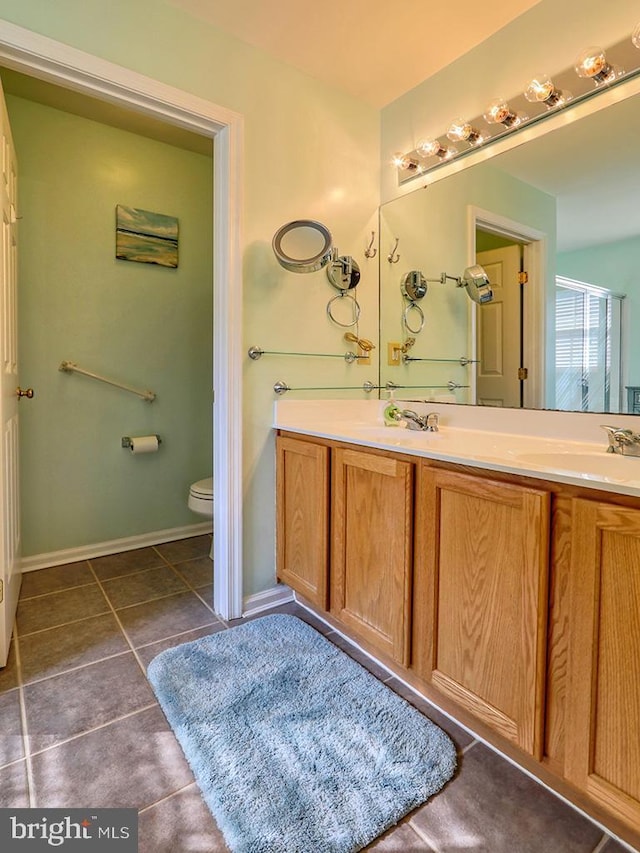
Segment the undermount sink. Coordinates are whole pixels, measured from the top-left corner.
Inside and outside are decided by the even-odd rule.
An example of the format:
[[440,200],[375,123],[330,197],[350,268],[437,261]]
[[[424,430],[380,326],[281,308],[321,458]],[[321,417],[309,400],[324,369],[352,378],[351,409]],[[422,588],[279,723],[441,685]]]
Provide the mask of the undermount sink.
[[535,452],[515,454],[519,462],[525,464],[530,464],[556,470],[580,474],[584,476],[593,476],[617,479],[640,479],[640,457],[636,458],[603,452],[598,453],[578,452]]

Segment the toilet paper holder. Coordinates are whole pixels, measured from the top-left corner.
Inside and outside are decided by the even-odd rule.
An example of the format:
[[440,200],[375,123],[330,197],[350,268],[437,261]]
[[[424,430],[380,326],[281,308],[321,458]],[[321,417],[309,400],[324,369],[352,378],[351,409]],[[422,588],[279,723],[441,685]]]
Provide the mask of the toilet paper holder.
[[[123,436],[121,440],[121,447],[130,449],[132,445],[132,438],[128,436]],[[163,442],[159,435],[155,435],[159,445]]]

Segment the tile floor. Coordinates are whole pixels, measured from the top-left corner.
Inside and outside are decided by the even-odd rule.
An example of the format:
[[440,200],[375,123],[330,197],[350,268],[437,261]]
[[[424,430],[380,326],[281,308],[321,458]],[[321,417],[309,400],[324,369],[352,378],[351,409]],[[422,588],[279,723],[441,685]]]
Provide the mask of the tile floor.
[[[0,671],[0,807],[36,806],[49,807],[134,807],[139,809],[140,853],[216,853],[227,849],[146,680],[145,666],[162,649],[229,627],[213,614],[209,535],[24,574],[16,633],[7,667]],[[300,607],[294,604],[279,609],[305,618],[450,733],[460,752],[460,770],[443,791],[367,848],[376,851],[451,853],[623,853],[624,847],[435,710]]]

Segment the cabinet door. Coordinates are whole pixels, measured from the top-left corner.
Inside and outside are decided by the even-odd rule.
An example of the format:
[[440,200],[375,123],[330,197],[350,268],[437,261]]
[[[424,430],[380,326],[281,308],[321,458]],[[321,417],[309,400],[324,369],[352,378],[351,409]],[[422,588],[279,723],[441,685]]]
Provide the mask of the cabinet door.
[[329,447],[287,437],[279,436],[276,442],[277,540],[277,577],[324,610],[328,609],[329,453]]
[[421,466],[417,494],[417,520],[414,592],[414,642],[413,665],[418,673],[505,737],[539,758],[542,748],[544,671],[545,667],[549,525],[549,494],[530,488]]
[[348,449],[335,449],[333,459],[332,504],[331,612],[358,635],[403,665],[407,665],[409,657],[412,538],[412,503],[413,467],[410,463],[389,457]]
[[569,649],[569,686],[567,697],[566,776],[596,800],[625,820],[639,826],[640,816],[640,511],[576,498],[573,502],[573,526],[570,586]]

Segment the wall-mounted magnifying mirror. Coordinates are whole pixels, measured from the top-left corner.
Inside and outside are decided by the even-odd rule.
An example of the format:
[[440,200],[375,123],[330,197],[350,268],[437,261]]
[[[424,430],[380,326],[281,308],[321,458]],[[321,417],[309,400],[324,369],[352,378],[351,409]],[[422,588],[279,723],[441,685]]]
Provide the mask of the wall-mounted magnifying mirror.
[[339,290],[346,291],[356,287],[360,280],[360,270],[359,266],[355,260],[349,256],[338,256],[337,249],[334,251],[332,260],[330,265],[327,269],[327,276],[333,287]]
[[412,302],[420,300],[427,294],[427,283],[425,278],[421,271],[417,270],[413,270],[406,273],[401,280],[401,292],[405,298]]
[[297,220],[284,224],[274,235],[272,245],[275,256],[282,267],[289,271],[299,273],[307,273],[319,270],[326,266],[332,258],[332,250],[333,246],[331,233],[323,224],[312,220]]
[[476,264],[466,268],[459,281],[458,286],[465,288],[466,292],[473,301],[479,304],[483,304],[492,301],[493,297],[493,291],[487,274],[481,265]]
[[337,248],[333,247],[332,236],[330,232],[323,224],[313,220],[296,220],[285,224],[275,233],[272,243],[274,253],[281,266],[288,271],[299,273],[309,273],[327,267],[327,276],[332,286],[339,291],[338,295],[330,300],[327,306],[327,314],[332,321],[342,327],[351,327],[358,323],[360,308],[355,296],[349,296],[349,302],[352,309],[350,320],[343,320],[336,317],[334,303],[344,297],[348,291],[356,287],[360,280],[360,268],[352,256],[341,256]]

